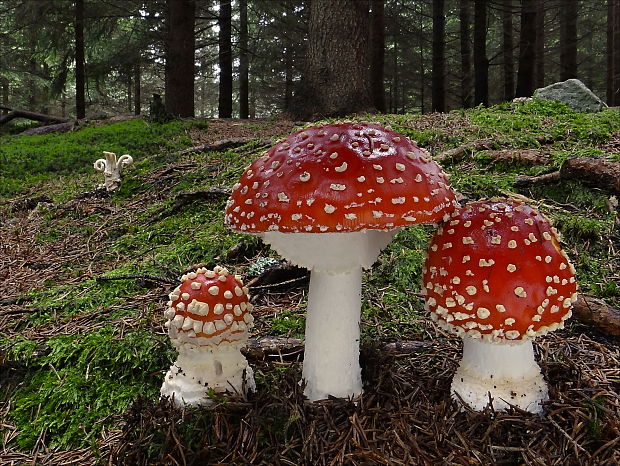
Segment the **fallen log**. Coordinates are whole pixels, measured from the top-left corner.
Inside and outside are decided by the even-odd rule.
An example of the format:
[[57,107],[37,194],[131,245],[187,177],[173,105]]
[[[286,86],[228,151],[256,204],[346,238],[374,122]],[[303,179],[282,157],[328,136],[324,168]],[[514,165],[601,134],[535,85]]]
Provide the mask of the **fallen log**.
[[0,125],[4,124],[16,118],[23,118],[41,122],[54,124],[55,123],[65,123],[70,120],[67,118],[57,116],[49,115],[18,109],[14,109],[6,107],[0,107],[0,109],[6,110],[10,111],[7,114],[0,116]]
[[[252,338],[248,340],[247,347],[241,350],[248,359],[259,360],[297,360],[301,358],[304,350],[304,343],[302,339],[282,337],[267,336],[259,339]],[[398,357],[431,350],[438,347],[446,344],[447,340],[442,339],[437,341],[405,341],[407,340],[379,344],[376,348],[380,351],[391,356]]]
[[527,187],[533,185],[557,182],[563,180],[578,180],[589,186],[609,191],[615,194],[620,194],[620,163],[597,157],[574,157],[567,160],[562,166],[560,170],[539,176],[532,177],[528,176],[517,176],[515,180],[515,186],[520,187]]
[[614,336],[620,336],[620,310],[609,305],[604,301],[591,295],[583,294],[579,294],[577,300],[573,305],[573,314],[577,320],[586,325],[593,327],[606,334]]
[[33,128],[24,131],[20,134],[27,135],[42,135],[54,133],[63,133],[71,131],[75,126],[73,122],[68,122],[64,123],[61,123]]

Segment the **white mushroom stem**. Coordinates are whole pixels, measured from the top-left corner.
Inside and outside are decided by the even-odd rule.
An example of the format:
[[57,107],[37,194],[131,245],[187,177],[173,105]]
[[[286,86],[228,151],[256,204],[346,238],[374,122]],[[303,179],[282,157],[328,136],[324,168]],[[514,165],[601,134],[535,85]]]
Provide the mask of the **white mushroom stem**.
[[359,396],[362,392],[359,359],[359,346],[362,269],[371,267],[381,250],[390,243],[395,231],[367,230],[349,233],[290,233],[268,232],[261,235],[280,255],[295,263],[311,270],[311,276],[307,310],[303,378],[306,384],[305,394],[312,402],[331,396],[344,398]]
[[454,376],[451,389],[454,399],[459,399],[476,410],[482,410],[488,405],[491,397],[494,410],[505,410],[511,405],[533,413],[539,413],[543,411],[542,403],[548,399],[548,389],[534,356],[532,340],[525,340],[517,344],[496,344],[468,337],[463,337],[463,356],[458,369]]
[[175,405],[203,405],[212,403],[208,396],[208,392],[212,390],[217,393],[227,392],[245,395],[249,391],[255,391],[255,384],[252,370],[247,361],[239,350],[246,345],[244,340],[236,342],[223,342],[218,345],[199,346],[188,343],[175,343],[179,353],[177,359],[166,374],[161,390],[161,395],[172,398]]
[[306,339],[302,379],[306,382],[305,395],[312,401],[328,398],[329,395],[342,398],[359,396],[362,392],[361,373],[359,361],[360,320],[362,271],[358,268],[347,273],[333,275],[315,270],[311,272],[305,334]]

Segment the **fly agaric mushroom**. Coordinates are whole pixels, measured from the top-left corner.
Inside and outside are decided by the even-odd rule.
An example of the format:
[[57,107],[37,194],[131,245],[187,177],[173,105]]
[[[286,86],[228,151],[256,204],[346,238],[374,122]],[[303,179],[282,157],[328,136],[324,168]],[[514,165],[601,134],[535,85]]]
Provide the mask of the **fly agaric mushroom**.
[[212,389],[216,392],[232,391],[243,394],[255,388],[252,369],[240,351],[246,344],[253,321],[248,293],[239,276],[230,275],[225,268],[215,267],[213,271],[201,268],[182,277],[182,284],[172,291],[165,315],[168,319],[166,323],[171,341],[179,353],[178,358],[167,373],[161,389],[162,396],[172,397],[176,405],[196,405],[209,403],[208,390]]
[[541,403],[548,399],[547,385],[535,360],[532,343],[533,338],[564,326],[564,321],[571,316],[571,305],[576,299],[577,286],[574,268],[560,246],[557,232],[546,217],[527,204],[507,199],[494,199],[471,203],[454,211],[432,238],[423,273],[426,306],[434,320],[443,328],[461,336],[463,340],[463,356],[453,380],[451,390],[454,396],[479,411],[489,404],[490,395],[494,409],[505,410],[510,404],[531,412],[542,412]]
[[340,123],[303,129],[280,141],[244,171],[226,207],[226,222],[234,231],[258,234],[282,256],[311,270],[306,324],[303,378],[306,383],[305,395],[313,401],[329,397],[354,397],[362,393],[359,350],[362,268],[370,268],[383,248],[389,244],[396,229],[412,224],[437,222],[454,207],[455,197],[448,183],[447,176],[428,154],[400,134],[374,124]]

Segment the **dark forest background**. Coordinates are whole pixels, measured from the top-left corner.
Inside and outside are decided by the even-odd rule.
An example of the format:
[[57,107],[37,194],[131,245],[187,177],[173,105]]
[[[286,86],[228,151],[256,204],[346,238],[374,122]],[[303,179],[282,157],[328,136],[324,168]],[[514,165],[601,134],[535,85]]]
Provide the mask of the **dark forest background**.
[[531,94],[534,89],[568,78],[578,78],[612,106],[620,105],[620,0],[149,0],[1,0],[0,5],[0,106],[81,118],[92,114],[137,114],[147,112],[154,93],[162,96],[168,113],[175,116],[254,118],[283,114],[299,118],[338,115],[360,111],[378,111],[394,113],[441,111],[496,103]]

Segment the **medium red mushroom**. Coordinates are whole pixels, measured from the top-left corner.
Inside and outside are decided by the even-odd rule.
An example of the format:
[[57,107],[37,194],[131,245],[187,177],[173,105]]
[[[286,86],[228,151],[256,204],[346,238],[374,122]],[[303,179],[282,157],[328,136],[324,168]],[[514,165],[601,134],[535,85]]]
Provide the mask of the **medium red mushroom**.
[[229,274],[225,268],[215,267],[213,271],[201,268],[182,277],[182,284],[172,291],[165,315],[168,320],[165,324],[168,329],[171,341],[178,351],[178,358],[167,373],[161,389],[162,396],[171,397],[176,405],[196,405],[209,403],[208,391],[222,392],[229,391],[245,394],[247,390],[255,390],[253,371],[240,351],[246,344],[248,337],[248,329],[253,325],[252,309],[246,287],[244,287],[240,277]]
[[436,222],[453,209],[455,198],[445,174],[427,153],[396,132],[374,124],[356,123],[340,123],[303,129],[282,140],[246,169],[234,189],[226,208],[225,222],[235,231],[258,234],[285,258],[311,270],[311,275],[306,324],[303,378],[306,384],[305,394],[312,400],[334,397],[353,397],[362,393],[359,359],[360,316],[362,269],[370,267],[398,229],[412,224]]
[[571,305],[576,299],[577,286],[574,268],[560,246],[557,233],[546,217],[529,205],[508,198],[474,202],[455,210],[433,237],[423,271],[426,306],[434,320],[443,328],[461,336],[463,340],[463,357],[452,383],[452,393],[474,409],[481,410],[489,404],[489,393],[495,409],[503,410],[512,405],[531,412],[542,412],[542,403],[548,399],[547,387],[534,357],[532,341],[535,337],[563,327],[565,320],[571,316]]

